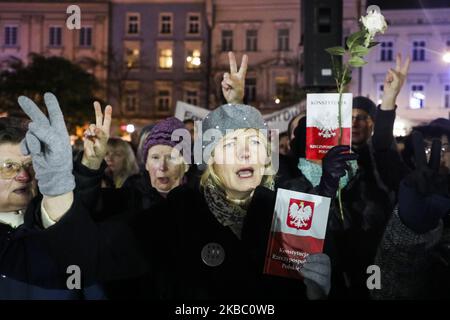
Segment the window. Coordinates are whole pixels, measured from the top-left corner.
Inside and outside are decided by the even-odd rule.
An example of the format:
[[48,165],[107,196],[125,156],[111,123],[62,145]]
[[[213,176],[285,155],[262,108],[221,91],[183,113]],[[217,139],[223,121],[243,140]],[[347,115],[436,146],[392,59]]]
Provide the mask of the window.
[[393,43],[392,41],[388,41],[386,42],[381,42],[380,47],[380,60],[383,61],[392,61],[393,59]]
[[196,69],[200,67],[201,63],[200,50],[196,49],[194,50],[188,50],[187,54],[186,63],[186,68],[189,69]]
[[135,68],[139,66],[140,54],[140,43],[135,41],[125,41],[124,44],[125,51],[124,54],[124,61],[128,69],[129,68]]
[[411,87],[410,104],[410,108],[413,109],[420,109],[424,107],[425,98],[424,89],[424,85],[422,84],[412,84]]
[[448,84],[444,86],[444,107],[446,108],[450,108],[450,84]]
[[287,77],[277,77],[275,78],[276,88],[276,97],[280,99],[284,98],[289,96],[289,82]]
[[382,102],[383,95],[384,89],[384,85],[383,83],[379,83],[377,86],[377,91],[376,95],[377,101],[376,99],[377,104],[381,104]]
[[50,27],[49,30],[49,46],[56,47],[57,47],[61,46],[62,42],[62,28],[58,26],[54,27]]
[[140,17],[139,13],[128,13],[127,16],[127,34],[130,35],[135,35],[139,34],[140,30]]
[[160,89],[162,90],[158,90],[157,101],[157,105],[158,111],[162,112],[166,112],[170,110],[171,101],[171,97],[170,90],[168,89]]
[[170,13],[161,13],[160,16],[160,34],[172,34],[172,14]]
[[125,112],[129,112],[130,113],[135,112],[138,110],[139,102],[139,82],[135,81],[126,81],[125,84],[124,100],[124,104]]
[[80,37],[79,42],[80,46],[85,47],[91,47],[92,45],[92,27],[84,27],[80,29]]
[[157,43],[158,49],[158,60],[157,62],[159,69],[163,69],[168,70],[173,68],[173,42],[169,41],[161,41]]
[[186,90],[185,93],[185,99],[186,103],[191,104],[197,106],[199,105],[198,92],[197,90]]
[[426,44],[425,41],[413,41],[413,61],[425,61],[425,48]]
[[256,101],[256,79],[254,78],[249,78],[246,80],[245,91],[245,98],[247,103],[253,102]]
[[196,14],[198,13],[194,14],[188,14],[187,27],[187,33],[191,35],[196,35],[200,33],[200,14]]
[[246,33],[246,50],[249,51],[257,51],[257,30],[247,30]]
[[159,68],[164,69],[171,69],[173,65],[173,56],[172,49],[162,49],[161,51],[160,49],[159,62]]
[[18,42],[18,27],[16,26],[6,26],[4,30],[4,45],[9,46],[17,46]]
[[233,31],[231,30],[222,30],[222,52],[234,51],[233,50]]
[[186,70],[192,70],[200,68],[202,62],[201,58],[201,54],[202,42],[200,41],[185,41],[185,66]]
[[278,51],[289,51],[289,29],[279,29],[278,32]]

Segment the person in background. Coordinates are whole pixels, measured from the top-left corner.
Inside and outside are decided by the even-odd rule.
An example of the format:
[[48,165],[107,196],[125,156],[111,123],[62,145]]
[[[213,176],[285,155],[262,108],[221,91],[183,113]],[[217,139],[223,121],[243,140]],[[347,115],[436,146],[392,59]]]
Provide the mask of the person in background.
[[51,122],[46,118],[32,101],[22,96],[18,99],[19,104],[32,121],[29,125],[21,120],[6,117],[0,119],[0,299],[55,299],[59,300],[76,299],[104,299],[103,291],[96,285],[87,287],[82,290],[70,290],[67,286],[67,267],[73,262],[72,258],[67,258],[65,251],[70,249],[71,245],[78,246],[77,236],[69,239],[65,236],[73,232],[66,226],[74,218],[72,205],[75,182],[72,173],[72,150],[68,133],[64,124],[61,112],[54,96],[48,93],[43,96],[48,109]]
[[185,119],[183,122],[185,127],[189,132],[191,136],[191,140],[193,144],[194,141],[195,131],[195,125],[194,120],[190,119]]
[[135,155],[129,143],[119,138],[110,138],[108,141],[108,146],[105,160],[108,167],[105,171],[104,183],[104,187],[121,188],[122,186],[129,177],[139,173],[139,171]]
[[289,139],[287,132],[284,132],[279,135],[279,151],[281,155],[286,155],[290,152]]
[[140,132],[139,138],[139,142],[137,147],[136,156],[140,170],[142,171],[145,170],[145,163],[143,159],[144,159],[143,150],[144,143],[147,137],[153,128],[155,124],[149,124],[142,128]]
[[[375,262],[380,269],[381,275],[381,286],[371,291],[373,299],[450,299],[450,196],[448,167],[445,168],[450,151],[444,146],[438,133],[429,146],[421,132],[414,130],[410,137],[413,153],[414,170],[401,181],[399,191],[398,203],[384,233],[383,239],[380,244]],[[450,129],[437,125],[446,123],[442,121],[433,121],[426,130],[430,130],[441,133]]]

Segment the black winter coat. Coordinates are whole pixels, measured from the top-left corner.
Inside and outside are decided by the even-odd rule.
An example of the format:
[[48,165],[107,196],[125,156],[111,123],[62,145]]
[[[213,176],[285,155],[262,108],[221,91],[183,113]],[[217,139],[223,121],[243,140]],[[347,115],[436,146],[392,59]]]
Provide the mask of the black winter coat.
[[[116,220],[126,222],[138,243],[137,247],[147,262],[148,268],[145,276],[105,284],[113,298],[207,299],[222,298],[250,299],[265,298],[288,299],[305,299],[305,288],[302,281],[264,275],[263,268],[275,201],[275,193],[262,187],[256,189],[245,219],[241,240],[227,227],[222,226],[210,211],[201,192],[185,185],[175,188],[168,194],[166,199],[157,196],[153,188],[148,189],[146,193],[131,187],[113,190],[99,189],[102,168],[96,172],[83,167],[78,163],[75,167],[78,193],[98,194],[97,205],[88,205],[94,209],[92,214],[99,221]],[[225,251],[225,261],[217,267],[208,266],[202,261],[201,251],[208,243],[219,243]],[[143,210],[143,199],[150,196],[152,200]],[[90,201],[96,200],[91,197]]]

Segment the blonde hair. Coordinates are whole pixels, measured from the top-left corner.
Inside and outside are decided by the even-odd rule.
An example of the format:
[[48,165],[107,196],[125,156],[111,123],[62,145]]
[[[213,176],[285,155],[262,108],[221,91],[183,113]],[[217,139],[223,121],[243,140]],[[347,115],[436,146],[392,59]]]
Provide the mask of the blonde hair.
[[[221,190],[225,192],[225,187],[223,182],[221,178],[217,174],[214,169],[214,149],[211,154],[210,160],[208,164],[206,169],[202,175],[200,181],[200,187],[205,188],[209,179],[211,179],[214,184]],[[248,129],[238,129],[232,132],[235,133],[236,131],[243,130],[245,132],[249,130],[256,130],[259,136],[263,138],[263,142],[265,146],[268,159],[271,159],[271,149],[268,146],[268,142],[267,137],[262,134],[258,129],[246,128]],[[273,185],[274,179],[274,175],[269,175],[265,174],[262,179],[260,185],[268,186],[269,185]],[[271,168],[272,164],[271,160],[265,166],[265,171],[272,171]],[[221,141],[227,137],[226,135],[219,141]]]
[[128,177],[138,173],[139,169],[137,162],[136,157],[129,143],[119,138],[110,138],[107,144],[108,150],[119,150],[124,153],[124,161],[122,170],[112,175],[113,180],[116,188],[120,188]]

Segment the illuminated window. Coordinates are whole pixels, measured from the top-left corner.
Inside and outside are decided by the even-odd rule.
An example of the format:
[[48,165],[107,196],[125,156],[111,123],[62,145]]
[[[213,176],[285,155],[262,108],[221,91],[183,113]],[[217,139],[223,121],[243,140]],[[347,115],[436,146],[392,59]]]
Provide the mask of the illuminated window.
[[193,50],[187,50],[186,64],[186,68],[189,69],[195,69],[200,67],[201,63],[201,56],[200,51],[199,49],[195,49]]
[[420,109],[424,107],[425,103],[424,85],[420,84],[414,84],[412,85],[411,85],[410,106],[411,109]]
[[377,99],[377,101],[376,99],[377,104],[381,104],[382,102],[383,95],[384,89],[384,85],[383,83],[379,83],[377,86],[377,96],[376,94]]
[[166,69],[164,70],[172,69],[173,65],[173,48],[172,50],[173,43],[162,42],[158,44],[158,65],[159,69]]
[[124,42],[125,52],[124,56],[125,58],[125,63],[128,68],[135,68],[139,66],[140,54],[140,47],[139,42],[133,41],[126,41]]

